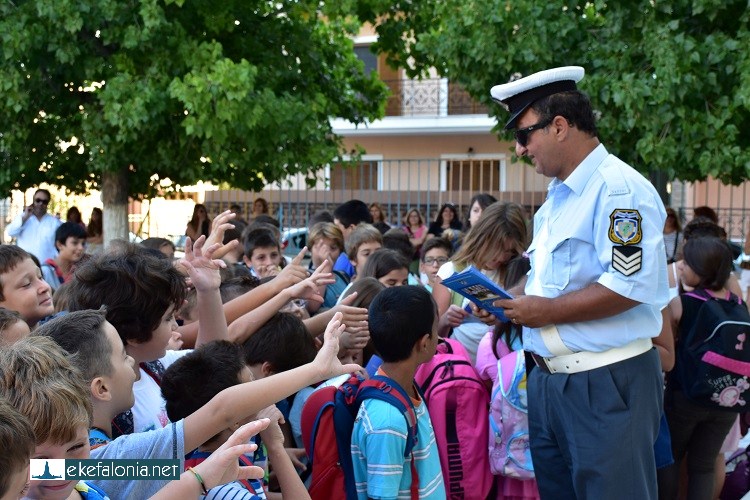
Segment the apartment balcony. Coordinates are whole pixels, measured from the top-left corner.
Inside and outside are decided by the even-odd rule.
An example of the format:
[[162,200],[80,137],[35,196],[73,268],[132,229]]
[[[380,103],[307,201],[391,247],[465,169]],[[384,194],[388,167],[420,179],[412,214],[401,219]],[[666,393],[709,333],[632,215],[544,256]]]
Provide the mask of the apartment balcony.
[[382,81],[392,90],[387,102],[385,117],[380,120],[363,124],[355,124],[339,118],[332,119],[331,124],[335,133],[345,137],[364,136],[463,134],[489,134],[496,124],[496,119],[488,114],[488,107],[475,101],[462,87],[445,79],[434,78],[421,80],[402,79]]
[[391,90],[391,95],[388,100],[386,108],[386,116],[421,117],[438,117],[460,115],[488,115],[488,107],[472,99],[466,90],[458,84],[450,82],[446,79],[433,78],[420,80],[407,79],[383,80]]

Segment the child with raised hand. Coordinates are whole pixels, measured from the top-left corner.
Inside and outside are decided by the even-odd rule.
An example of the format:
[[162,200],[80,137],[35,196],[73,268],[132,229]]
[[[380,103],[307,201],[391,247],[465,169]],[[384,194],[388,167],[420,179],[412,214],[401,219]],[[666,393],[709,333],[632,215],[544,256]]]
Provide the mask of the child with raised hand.
[[[64,351],[48,340],[35,356],[52,366],[66,364],[60,371],[77,373],[79,369],[88,370],[83,383],[89,393],[83,404],[93,406],[93,425],[102,428],[92,429],[91,438],[100,438],[99,446],[93,449],[91,458],[180,458],[223,430],[276,402],[291,395],[306,385],[360,369],[360,365],[342,365],[337,357],[339,336],[346,326],[341,323],[341,314],[337,314],[327,327],[323,346],[311,363],[260,380],[236,385],[223,390],[197,411],[184,419],[149,432],[125,435],[111,441],[106,424],[116,415],[132,403],[132,365],[119,339],[101,311],[77,311],[54,319],[44,324],[34,336],[24,339],[20,343],[45,341],[37,336],[50,337],[63,346],[78,369],[71,367],[65,359]],[[115,498],[144,498],[156,492],[163,484],[147,481],[99,481],[94,482]],[[5,387],[13,387],[15,379]],[[18,380],[33,380],[31,376]],[[91,423],[87,417],[86,428]],[[131,379],[127,378],[129,368]]]
[[[229,342],[213,342],[203,346],[177,362],[164,375],[163,390],[170,419],[177,420],[184,418],[198,410],[224,389],[254,380],[250,369],[243,361],[240,347]],[[294,499],[307,497],[307,493],[291,461],[284,448],[284,436],[278,426],[285,421],[278,409],[271,405],[250,418],[270,418],[270,425],[260,433],[270,463],[276,473],[284,497]],[[244,481],[227,484],[209,492],[210,498],[231,498],[253,500],[265,498],[266,494],[262,481]],[[239,423],[235,423],[207,441],[186,457],[186,465],[193,466],[202,462],[224,443]],[[212,378],[199,386],[191,386],[189,382],[202,373],[212,373]],[[251,455],[247,457],[240,457],[240,462],[245,464],[254,461]]]
[[3,452],[0,456],[0,500],[15,500],[24,496],[29,489],[29,461],[35,447],[35,441],[34,432],[29,423],[27,418],[10,405],[4,397],[0,396],[0,448]]
[[10,310],[18,312],[32,330],[37,323],[46,317],[54,314],[54,309],[50,286],[43,280],[40,269],[30,254],[16,245],[0,245],[0,306]]
[[[0,442],[3,446],[4,458],[0,460],[0,478],[5,479],[4,475],[13,472],[14,489],[21,490],[19,486],[28,482],[29,459],[88,459],[91,455],[87,434],[91,419],[92,408],[87,386],[77,368],[71,364],[64,350],[51,339],[39,336],[32,336],[0,351],[0,393],[21,415],[13,415],[0,399]],[[217,453],[216,458],[182,474],[180,480],[157,498],[173,498],[177,492],[190,492],[194,497],[203,487],[250,476],[257,477],[263,472],[253,468],[238,468],[237,455],[255,450],[255,445],[240,445],[247,439],[267,426],[268,419],[250,423],[239,429]],[[82,498],[93,500],[106,499],[108,493],[114,498],[145,498],[166,484],[167,480],[139,481],[32,481],[23,493],[25,498],[51,500]],[[160,449],[153,441],[150,446],[132,444],[121,448],[122,453],[112,455],[107,458],[165,458],[182,459],[177,453],[178,444],[174,443],[174,449],[159,456]],[[120,438],[128,442],[146,436],[153,437],[160,433],[172,440],[172,433],[165,429],[155,432]],[[6,425],[10,427],[10,439],[6,439]],[[11,496],[3,494],[2,498],[18,498],[18,494]],[[93,458],[97,458],[97,452],[107,447],[96,448]]]
[[[76,271],[76,278],[69,286],[69,307],[71,311],[94,309],[106,305],[107,320],[112,323],[138,368],[138,380],[135,386],[135,405],[113,422],[113,431],[118,435],[164,427],[168,421],[159,389],[159,381],[164,369],[185,353],[181,351],[166,351],[177,325],[174,316],[185,297],[184,278],[167,259],[148,250],[131,244],[119,253],[105,253],[94,257]],[[187,270],[198,295],[197,307],[200,319],[196,326],[199,332],[198,343],[218,339],[226,339],[226,324],[223,316],[218,288],[220,283],[219,269],[225,263],[211,258],[216,244],[204,250],[205,237],[200,237],[194,246],[188,241],[185,258],[181,263]]]

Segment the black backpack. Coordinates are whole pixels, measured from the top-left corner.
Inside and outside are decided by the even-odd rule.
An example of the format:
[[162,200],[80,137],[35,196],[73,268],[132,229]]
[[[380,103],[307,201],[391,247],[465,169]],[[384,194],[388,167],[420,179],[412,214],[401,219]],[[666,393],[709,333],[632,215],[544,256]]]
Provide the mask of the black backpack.
[[682,299],[683,307],[692,300],[687,297],[702,301],[693,325],[685,336],[679,340],[677,351],[677,372],[684,394],[694,402],[717,409],[738,413],[750,411],[750,406],[745,399],[750,396],[750,314],[745,304],[733,294],[727,299],[715,298],[702,289],[697,289],[693,292],[685,293]]

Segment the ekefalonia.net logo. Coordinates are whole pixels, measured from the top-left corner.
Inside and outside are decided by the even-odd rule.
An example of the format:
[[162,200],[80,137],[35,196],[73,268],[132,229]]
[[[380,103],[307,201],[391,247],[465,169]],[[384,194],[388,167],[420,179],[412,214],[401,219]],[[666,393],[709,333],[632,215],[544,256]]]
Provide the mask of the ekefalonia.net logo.
[[181,471],[179,459],[31,459],[30,464],[31,481],[104,480],[171,480],[178,479]]
[[66,459],[32,459],[30,462],[30,475],[32,480],[46,481],[57,480],[65,480],[65,467]]

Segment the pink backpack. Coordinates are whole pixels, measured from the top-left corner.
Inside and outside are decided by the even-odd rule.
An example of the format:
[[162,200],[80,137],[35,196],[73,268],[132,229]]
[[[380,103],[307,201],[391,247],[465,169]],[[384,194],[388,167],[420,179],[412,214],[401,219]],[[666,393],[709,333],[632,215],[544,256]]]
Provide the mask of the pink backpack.
[[436,438],[446,490],[448,498],[486,499],[492,487],[494,478],[490,473],[486,444],[488,439],[487,415],[489,400],[489,394],[463,346],[453,339],[441,339],[434,357],[429,363],[421,364],[414,378],[424,394]]
[[534,479],[534,472],[529,444],[529,434],[527,402],[525,357],[522,349],[503,356],[497,361],[498,375],[493,385],[489,416],[490,429],[489,442],[489,452],[490,468],[493,474],[507,476],[519,479]]

